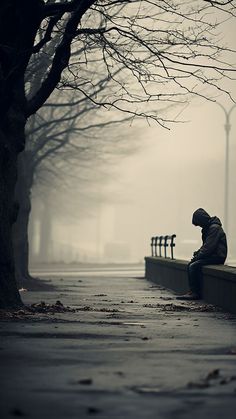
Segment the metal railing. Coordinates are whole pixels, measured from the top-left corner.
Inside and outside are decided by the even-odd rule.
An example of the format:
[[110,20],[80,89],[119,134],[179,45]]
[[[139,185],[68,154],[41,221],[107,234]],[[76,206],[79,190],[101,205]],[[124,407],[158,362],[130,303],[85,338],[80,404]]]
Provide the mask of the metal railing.
[[[174,239],[175,241],[176,236],[174,233],[173,235],[157,236],[152,237],[151,240],[151,249],[152,257],[158,257],[156,256],[162,257],[162,246],[164,249],[164,257],[167,258],[167,247],[170,247],[171,259],[174,259],[173,250],[173,249],[175,246]],[[158,255],[157,253],[157,247],[159,247]]]

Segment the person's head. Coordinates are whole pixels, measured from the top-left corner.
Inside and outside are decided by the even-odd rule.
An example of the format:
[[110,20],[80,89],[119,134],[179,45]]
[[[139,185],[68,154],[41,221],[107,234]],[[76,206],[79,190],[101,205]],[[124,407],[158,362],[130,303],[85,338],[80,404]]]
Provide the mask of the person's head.
[[207,226],[209,223],[211,218],[209,214],[202,208],[198,208],[193,214],[192,219],[192,224],[196,226],[199,226],[203,228]]

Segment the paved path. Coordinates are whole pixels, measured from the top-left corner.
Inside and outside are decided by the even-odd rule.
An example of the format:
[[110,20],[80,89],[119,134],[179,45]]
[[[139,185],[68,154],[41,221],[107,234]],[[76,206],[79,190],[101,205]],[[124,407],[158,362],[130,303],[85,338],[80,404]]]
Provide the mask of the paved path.
[[110,419],[199,418],[204,419],[209,417],[231,419],[235,418],[236,404],[236,318],[219,312],[206,312],[200,302],[182,303],[174,301],[173,294],[140,278],[107,274],[90,275],[85,273],[53,278],[53,282],[57,287],[55,292],[24,292],[22,297],[27,304],[43,300],[49,304],[58,300],[79,310],[73,313],[34,316],[30,319],[21,318],[13,321],[1,321],[0,334],[1,417],[5,419],[20,416],[28,418],[60,419],[96,417]]

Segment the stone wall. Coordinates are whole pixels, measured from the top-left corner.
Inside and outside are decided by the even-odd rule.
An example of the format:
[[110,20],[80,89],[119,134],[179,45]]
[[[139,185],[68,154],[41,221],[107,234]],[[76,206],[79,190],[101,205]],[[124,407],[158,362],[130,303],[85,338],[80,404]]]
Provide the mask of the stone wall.
[[[203,298],[206,302],[217,305],[227,311],[236,314],[236,268],[225,265],[212,265],[210,266],[203,267]],[[183,293],[188,291],[187,266],[189,261],[181,260],[174,260],[157,257],[145,257],[145,275],[147,279],[174,291],[177,293]]]

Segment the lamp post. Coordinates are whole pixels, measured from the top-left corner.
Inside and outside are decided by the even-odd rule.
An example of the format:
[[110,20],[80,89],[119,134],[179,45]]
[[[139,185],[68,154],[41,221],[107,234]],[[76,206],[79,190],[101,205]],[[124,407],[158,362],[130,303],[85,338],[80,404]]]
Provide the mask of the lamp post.
[[229,137],[231,128],[230,121],[230,116],[233,110],[236,106],[236,104],[235,104],[227,111],[221,103],[217,102],[214,102],[219,105],[224,112],[225,116],[225,126],[224,124],[225,132],[226,143],[225,146],[225,167],[224,198],[224,228],[226,233],[228,233],[228,214],[229,192]]

